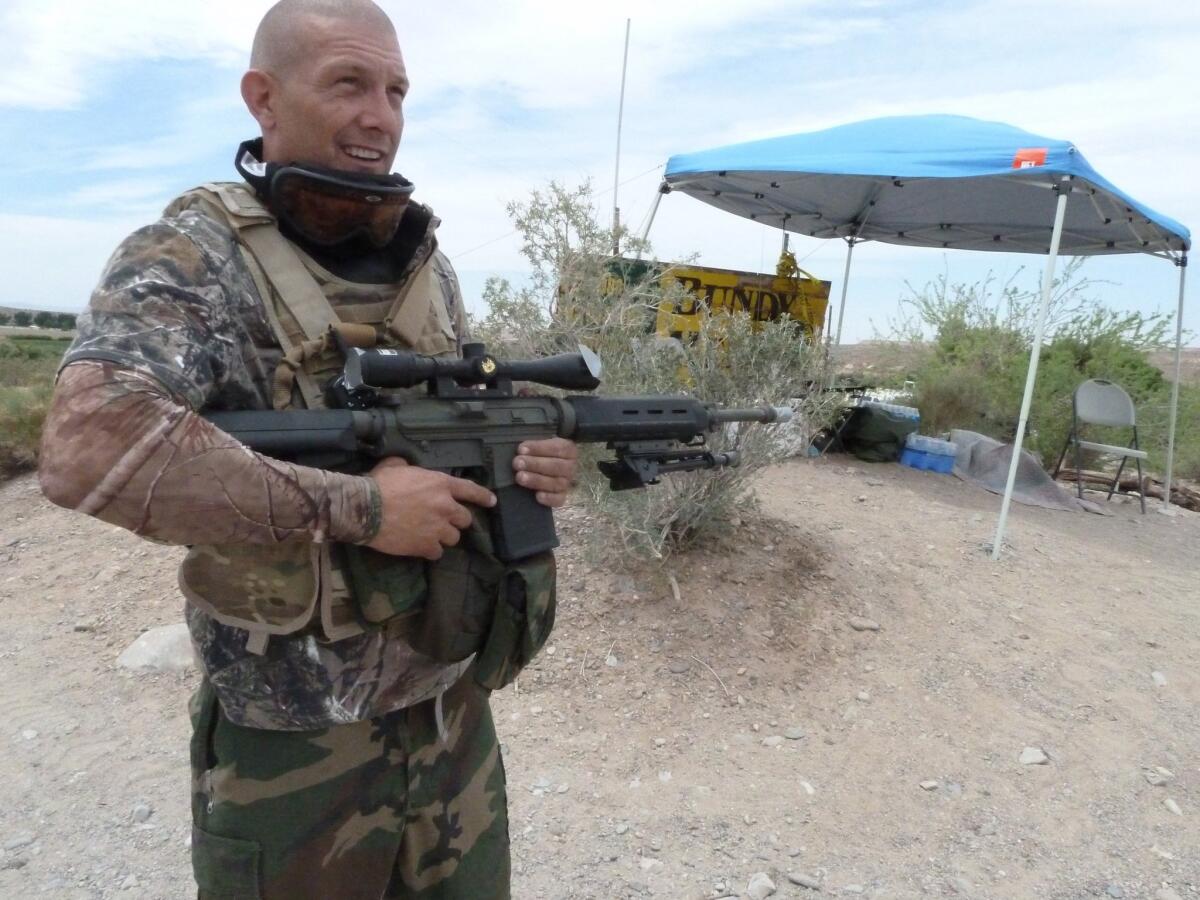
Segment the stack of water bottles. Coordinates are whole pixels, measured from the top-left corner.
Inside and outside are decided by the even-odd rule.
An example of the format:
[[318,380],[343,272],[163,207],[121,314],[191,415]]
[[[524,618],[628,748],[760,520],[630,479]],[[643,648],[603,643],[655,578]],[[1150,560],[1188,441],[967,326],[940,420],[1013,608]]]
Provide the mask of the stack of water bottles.
[[899,460],[901,464],[912,468],[940,473],[950,473],[953,468],[957,451],[957,445],[949,441],[921,435],[914,432],[908,435]]

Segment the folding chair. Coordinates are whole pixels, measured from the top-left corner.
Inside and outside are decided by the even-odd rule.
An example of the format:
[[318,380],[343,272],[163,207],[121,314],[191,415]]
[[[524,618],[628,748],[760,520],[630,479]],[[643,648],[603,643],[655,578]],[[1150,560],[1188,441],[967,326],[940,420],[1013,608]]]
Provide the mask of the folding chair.
[[[1084,449],[1121,456],[1120,464],[1106,498],[1110,499],[1118,486],[1120,477],[1127,459],[1133,458],[1137,464],[1139,492],[1142,514],[1146,512],[1141,461],[1147,458],[1147,453],[1139,449],[1134,406],[1128,394],[1119,385],[1105,380],[1095,379],[1082,382],[1074,392],[1072,427],[1052,476],[1057,478],[1068,449],[1073,445],[1077,491],[1079,498],[1083,498],[1081,453]],[[1082,424],[1132,428],[1132,443],[1127,446],[1099,443],[1082,439],[1080,433]]]

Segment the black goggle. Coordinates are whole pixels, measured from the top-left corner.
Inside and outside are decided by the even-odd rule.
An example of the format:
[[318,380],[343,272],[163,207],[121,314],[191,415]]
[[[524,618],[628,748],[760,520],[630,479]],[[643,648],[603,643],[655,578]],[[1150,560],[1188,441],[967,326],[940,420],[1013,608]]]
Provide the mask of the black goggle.
[[377,247],[383,247],[394,237],[407,207],[415,185],[400,176],[351,173],[320,167],[297,164],[259,163],[250,149],[244,149],[237,161],[238,170],[265,198],[272,212],[289,228],[303,238],[320,246],[334,246],[359,236]]
[[273,212],[303,237],[319,245],[332,246],[355,237],[363,237],[376,247],[384,247],[396,233],[414,188],[412,184],[375,184],[295,166],[284,166],[273,172],[269,180],[268,201]]

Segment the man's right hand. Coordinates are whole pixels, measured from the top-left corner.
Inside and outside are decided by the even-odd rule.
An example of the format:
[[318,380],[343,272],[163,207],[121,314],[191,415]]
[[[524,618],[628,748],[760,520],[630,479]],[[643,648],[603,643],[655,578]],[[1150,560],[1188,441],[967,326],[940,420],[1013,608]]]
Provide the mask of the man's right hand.
[[444,547],[458,544],[462,530],[470,526],[474,517],[464,502],[488,508],[495,506],[496,498],[491,491],[471,481],[411,465],[395,457],[383,460],[367,474],[378,484],[382,502],[382,520],[378,533],[366,546],[390,555],[422,557],[434,561],[442,556]]

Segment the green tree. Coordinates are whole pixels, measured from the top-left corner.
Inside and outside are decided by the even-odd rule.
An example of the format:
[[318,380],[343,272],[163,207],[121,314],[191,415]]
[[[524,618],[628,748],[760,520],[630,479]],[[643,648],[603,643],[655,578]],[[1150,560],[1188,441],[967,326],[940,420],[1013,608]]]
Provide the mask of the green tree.
[[14,324],[19,327],[28,327],[32,322],[33,318],[32,314],[27,311],[22,310],[15,313],[13,317]]

